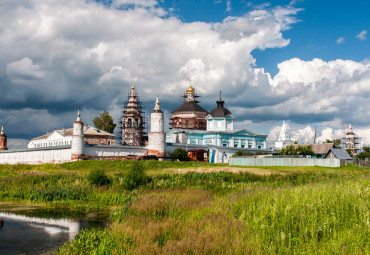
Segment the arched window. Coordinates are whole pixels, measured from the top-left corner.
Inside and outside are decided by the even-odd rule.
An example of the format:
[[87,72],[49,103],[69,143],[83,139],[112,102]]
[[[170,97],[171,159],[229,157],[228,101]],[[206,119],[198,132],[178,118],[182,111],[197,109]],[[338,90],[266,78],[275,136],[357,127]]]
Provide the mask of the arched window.
[[136,117],[135,122],[135,127],[138,127],[138,119]]
[[131,127],[132,123],[131,119],[128,119],[127,123],[127,127]]

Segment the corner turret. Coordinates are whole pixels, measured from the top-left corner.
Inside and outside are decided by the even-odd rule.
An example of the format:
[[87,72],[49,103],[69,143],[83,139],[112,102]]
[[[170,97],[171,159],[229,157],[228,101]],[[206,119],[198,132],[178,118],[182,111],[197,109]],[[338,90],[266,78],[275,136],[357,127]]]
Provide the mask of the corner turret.
[[71,146],[72,161],[79,160],[80,157],[84,155],[84,144],[83,127],[83,123],[81,120],[80,114],[80,110],[78,110],[77,118],[73,125],[72,145]]
[[150,132],[148,138],[149,139],[147,149],[148,147],[148,155],[154,155],[158,157],[163,157],[165,156],[166,144],[166,139],[164,131],[164,122],[163,113],[161,110],[158,96],[157,96],[154,109],[151,114],[151,119]]
[[3,150],[8,150],[7,145],[7,137],[4,131],[4,130],[3,126],[2,126],[0,134],[0,151]]

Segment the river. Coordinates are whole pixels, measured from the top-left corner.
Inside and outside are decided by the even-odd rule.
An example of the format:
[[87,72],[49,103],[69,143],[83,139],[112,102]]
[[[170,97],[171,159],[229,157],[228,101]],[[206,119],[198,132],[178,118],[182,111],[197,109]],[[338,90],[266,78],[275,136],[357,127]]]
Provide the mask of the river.
[[61,209],[53,209],[26,205],[6,203],[0,203],[0,254],[53,254],[55,250],[66,242],[73,240],[76,235],[80,230],[93,227],[98,228],[103,228],[108,226],[109,222],[109,214],[95,213],[86,214],[76,213],[69,210]]

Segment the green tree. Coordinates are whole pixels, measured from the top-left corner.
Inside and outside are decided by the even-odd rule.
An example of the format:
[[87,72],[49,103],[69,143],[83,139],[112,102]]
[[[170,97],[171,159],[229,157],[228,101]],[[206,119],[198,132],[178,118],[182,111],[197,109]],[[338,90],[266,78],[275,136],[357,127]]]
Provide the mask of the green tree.
[[172,152],[169,153],[169,155],[172,159],[173,160],[187,161],[189,160],[189,156],[188,158],[187,154],[186,150],[185,150],[181,148],[178,148]]
[[353,157],[352,151],[350,149],[346,149],[347,153],[352,157]]
[[280,155],[297,155],[297,151],[296,149],[293,145],[289,145],[285,148],[282,148],[279,152]]
[[325,143],[332,143],[335,145],[332,147],[337,148],[341,148],[341,145],[340,147],[341,143],[341,140],[339,139],[334,139],[332,140],[326,139]]
[[370,152],[370,147],[364,146],[363,149],[365,152]]
[[312,156],[315,155],[315,154],[312,148],[312,145],[307,145],[309,146],[298,146],[297,150],[297,154],[302,155],[306,155],[304,156],[308,155]]
[[232,155],[232,157],[241,156],[249,156],[254,155],[252,153],[240,150],[236,152]]
[[109,114],[109,112],[105,111],[104,112],[100,114],[100,116],[94,118],[93,122],[95,127],[99,129],[103,130],[110,133],[113,133],[114,129],[115,129],[116,125],[113,120],[113,119]]

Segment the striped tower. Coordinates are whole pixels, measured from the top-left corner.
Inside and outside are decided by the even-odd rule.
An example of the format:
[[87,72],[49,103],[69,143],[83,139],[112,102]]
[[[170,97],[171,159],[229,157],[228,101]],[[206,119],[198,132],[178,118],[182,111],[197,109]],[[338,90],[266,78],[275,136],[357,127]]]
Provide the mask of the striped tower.
[[8,150],[7,145],[7,137],[4,131],[4,129],[2,125],[0,136],[0,151],[3,150]]
[[159,157],[164,157],[166,152],[166,142],[164,130],[164,122],[163,113],[161,110],[158,96],[157,96],[155,105],[154,109],[151,114],[151,119],[150,132],[148,138],[148,155],[155,155]]
[[72,161],[78,160],[80,157],[84,155],[84,143],[83,128],[83,124],[80,117],[80,110],[78,110],[77,118],[73,125],[72,146],[71,144],[72,157]]

